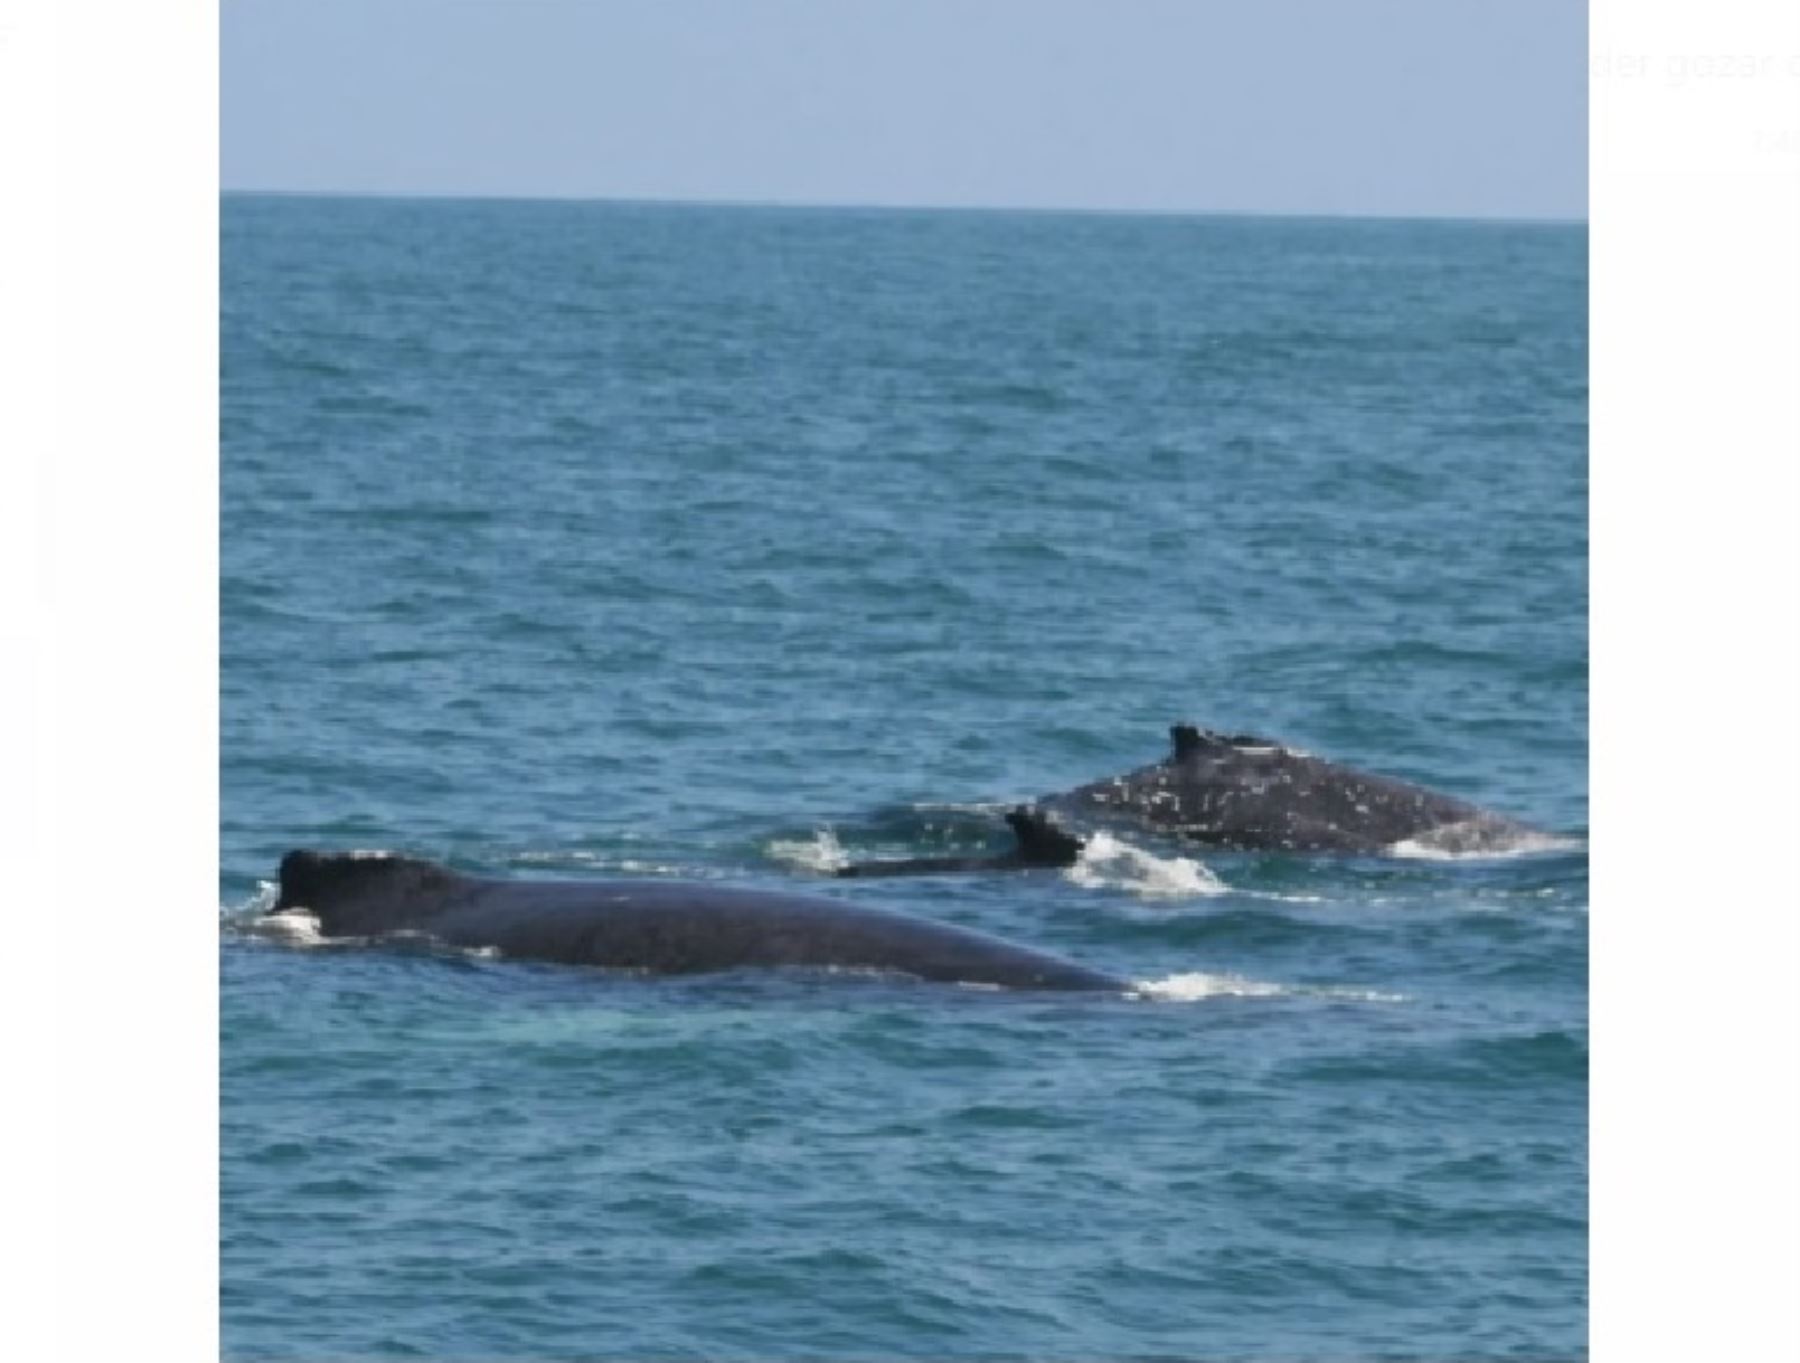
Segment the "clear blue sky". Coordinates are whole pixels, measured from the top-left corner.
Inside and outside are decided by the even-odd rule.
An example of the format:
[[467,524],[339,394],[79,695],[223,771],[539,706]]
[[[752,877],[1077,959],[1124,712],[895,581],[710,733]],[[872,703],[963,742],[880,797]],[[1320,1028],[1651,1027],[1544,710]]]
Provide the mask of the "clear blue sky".
[[227,0],[222,7],[221,172],[224,189],[1293,213],[1578,218],[1586,217],[1586,5],[1579,0]]

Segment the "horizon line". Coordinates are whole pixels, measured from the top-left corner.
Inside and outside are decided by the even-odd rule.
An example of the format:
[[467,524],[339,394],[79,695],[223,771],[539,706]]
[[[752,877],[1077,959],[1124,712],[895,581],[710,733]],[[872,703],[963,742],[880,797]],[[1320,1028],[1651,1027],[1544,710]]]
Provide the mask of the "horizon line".
[[1085,206],[868,202],[832,200],[553,193],[271,188],[220,185],[219,196],[360,199],[462,202],[601,204],[620,206],[921,213],[1018,214],[1023,215],[1180,218],[1346,219],[1364,221],[1425,222],[1510,225],[1589,226],[1589,218],[1517,214],[1478,215],[1422,212],[1331,212],[1314,210],[1217,208],[1150,208]]

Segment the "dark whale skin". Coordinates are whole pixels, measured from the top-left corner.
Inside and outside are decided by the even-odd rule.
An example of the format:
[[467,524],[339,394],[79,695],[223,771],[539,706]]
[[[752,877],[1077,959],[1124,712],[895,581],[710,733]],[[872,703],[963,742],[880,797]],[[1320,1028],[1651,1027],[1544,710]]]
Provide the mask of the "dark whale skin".
[[282,859],[276,912],[303,908],[317,915],[324,936],[377,938],[396,933],[420,933],[452,946],[496,949],[503,957],[665,974],[688,974],[754,967],[836,967],[900,972],[927,980],[1029,989],[1128,992],[1130,983],[1061,958],[958,926],[824,898],[676,881],[607,880],[561,881],[496,879],[463,875],[427,861],[385,854],[335,854],[296,849]]
[[1223,848],[1258,851],[1381,854],[1409,839],[1436,839],[1445,851],[1475,852],[1504,849],[1535,833],[1530,827],[1465,801],[1409,783],[1330,762],[1270,740],[1246,735],[1227,736],[1181,723],[1170,728],[1174,751],[1163,761],[1043,799],[1042,807],[1068,819],[1129,824]]

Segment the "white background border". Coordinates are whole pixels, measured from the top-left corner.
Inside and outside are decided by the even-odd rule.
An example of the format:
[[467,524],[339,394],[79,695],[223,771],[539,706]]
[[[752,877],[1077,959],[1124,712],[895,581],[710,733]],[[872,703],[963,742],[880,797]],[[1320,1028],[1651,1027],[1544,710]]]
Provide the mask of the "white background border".
[[1592,568],[1592,1344],[1599,1360],[1800,1359],[1800,896],[1794,863],[1800,818],[1800,9],[1789,0],[1688,4],[1665,0],[1602,0],[1593,7],[1590,52]]
[[8,856],[4,909],[5,1180],[0,1221],[12,1254],[4,1276],[6,1358],[198,1360],[217,1356],[217,12],[211,5],[0,0],[0,517],[5,744],[0,762]]
[[[6,1183],[8,1354],[24,1358],[202,1358],[217,1355],[217,11],[211,6],[0,0],[0,672],[2,818],[27,837],[24,884],[8,869],[5,985]],[[1794,1359],[1800,1345],[1800,906],[1794,856],[1800,824],[1800,13],[1788,0],[1596,0],[1591,41],[1593,564],[1593,1343],[1599,1360]]]

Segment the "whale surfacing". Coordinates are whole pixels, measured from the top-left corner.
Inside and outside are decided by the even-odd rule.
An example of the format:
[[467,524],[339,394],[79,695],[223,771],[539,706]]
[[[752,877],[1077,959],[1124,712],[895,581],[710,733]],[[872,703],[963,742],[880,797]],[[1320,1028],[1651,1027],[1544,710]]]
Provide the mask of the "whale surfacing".
[[1544,846],[1554,841],[1527,825],[1455,797],[1322,759],[1274,740],[1244,734],[1226,735],[1185,723],[1171,726],[1172,753],[1161,761],[1015,807],[1005,818],[1018,839],[1015,850],[987,857],[929,857],[861,862],[839,868],[834,874],[849,878],[1015,870],[1076,865],[1096,827],[1125,828],[1237,851],[1441,857],[1493,855]]
[[1384,853],[1411,839],[1466,854],[1507,850],[1534,836],[1534,830],[1500,814],[1423,787],[1330,762],[1272,740],[1248,735],[1223,735],[1186,723],[1171,727],[1172,753],[1160,762],[1046,798],[1041,806],[1064,818],[1121,822],[1227,849],[1292,852]]
[[962,927],[826,898],[675,881],[610,880],[576,881],[517,880],[467,876],[427,861],[390,854],[339,854],[296,849],[281,860],[279,898],[270,913],[304,909],[317,916],[324,937],[380,938],[398,933],[420,933],[450,946],[494,949],[504,957],[664,974],[686,974],[756,967],[850,968],[900,972],[927,980],[1025,989],[1129,991],[1128,982],[1058,957]]

